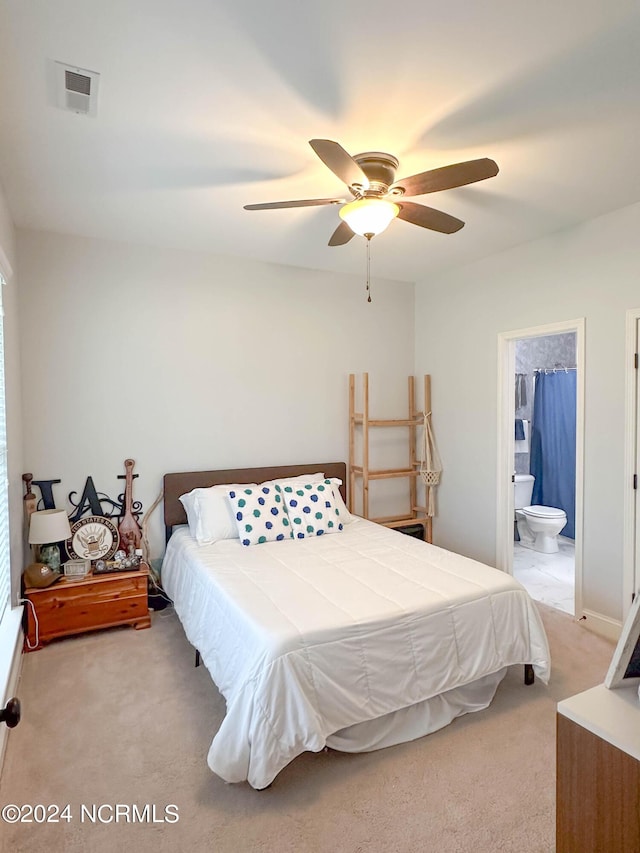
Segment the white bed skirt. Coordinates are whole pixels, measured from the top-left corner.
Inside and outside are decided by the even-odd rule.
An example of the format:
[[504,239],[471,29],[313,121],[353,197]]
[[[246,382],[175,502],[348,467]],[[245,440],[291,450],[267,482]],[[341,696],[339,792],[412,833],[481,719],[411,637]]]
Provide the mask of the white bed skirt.
[[445,727],[458,716],[486,709],[491,703],[498,687],[506,674],[507,667],[471,683],[458,687],[414,705],[390,713],[376,719],[365,721],[343,729],[327,737],[326,745],[337,751],[355,753],[381,749],[419,738]]

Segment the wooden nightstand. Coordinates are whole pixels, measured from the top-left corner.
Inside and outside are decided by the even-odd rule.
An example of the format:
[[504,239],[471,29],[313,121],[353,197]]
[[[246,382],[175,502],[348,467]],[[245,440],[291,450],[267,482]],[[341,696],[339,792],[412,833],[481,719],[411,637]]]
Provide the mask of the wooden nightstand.
[[26,604],[28,645],[25,637],[24,651],[34,651],[54,639],[97,629],[129,624],[137,629],[148,628],[151,624],[148,606],[148,567],[142,566],[139,570],[98,575],[91,574],[81,579],[62,578],[47,588],[26,588],[23,596],[33,604],[38,620],[38,631],[36,639],[36,627],[31,606]]

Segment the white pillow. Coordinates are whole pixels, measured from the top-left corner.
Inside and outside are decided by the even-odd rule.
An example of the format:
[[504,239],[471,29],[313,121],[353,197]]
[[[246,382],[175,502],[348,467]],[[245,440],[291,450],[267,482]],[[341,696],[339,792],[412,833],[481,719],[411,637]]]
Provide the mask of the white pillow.
[[275,480],[265,481],[264,485],[278,485],[282,488],[287,485],[303,483],[313,483],[322,482],[325,478],[325,474],[321,472],[310,474],[305,474],[293,477],[276,479]]
[[228,490],[235,488],[255,487],[256,484],[230,484],[218,485],[206,488],[197,488],[179,498],[185,509],[191,535],[195,538],[199,545],[208,545],[220,540],[238,538],[238,532],[234,513],[228,498]]
[[[321,472],[310,474],[305,474],[293,477],[267,481],[267,484],[275,484],[284,489],[287,485],[293,485],[323,482],[325,479],[325,474]],[[348,524],[356,519],[348,510],[340,492],[339,486],[343,483],[339,478],[331,478],[331,482],[333,486],[334,500],[339,512],[339,517],[342,524]]]
[[339,487],[343,482],[338,478],[332,478],[328,481],[332,484],[334,501],[339,514],[339,520],[343,525],[348,524],[356,520],[356,517],[349,512],[343,499]]
[[265,483],[252,487],[241,486],[228,491],[229,501],[233,509],[238,537],[243,545],[248,546],[273,541],[279,541],[292,538],[291,527],[284,501],[279,487]]
[[339,518],[339,511],[335,504],[332,480],[327,479],[319,483],[301,483],[285,485],[282,490],[294,538],[300,539],[338,532],[343,529],[343,525]]

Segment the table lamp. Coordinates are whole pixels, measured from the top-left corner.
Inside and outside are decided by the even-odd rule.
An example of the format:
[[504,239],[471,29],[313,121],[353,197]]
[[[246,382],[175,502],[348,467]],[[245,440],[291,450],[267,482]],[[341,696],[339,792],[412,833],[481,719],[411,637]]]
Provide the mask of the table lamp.
[[59,571],[61,564],[59,542],[67,540],[71,537],[71,532],[68,517],[65,510],[48,509],[34,512],[30,516],[29,535],[28,539],[29,543],[39,546],[39,554],[36,554],[36,560],[45,563],[54,571]]

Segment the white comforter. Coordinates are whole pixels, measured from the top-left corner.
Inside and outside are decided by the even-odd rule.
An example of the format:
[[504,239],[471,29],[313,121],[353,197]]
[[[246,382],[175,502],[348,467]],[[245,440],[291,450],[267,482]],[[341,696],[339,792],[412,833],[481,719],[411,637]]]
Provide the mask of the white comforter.
[[549,676],[549,649],[539,614],[525,590],[510,575],[365,520],[356,520],[338,534],[245,547],[235,539],[200,548],[185,527],[175,531],[168,545],[161,576],[189,639],[196,648],[227,703],[227,714],[212,743],[207,762],[213,771],[229,782],[247,780],[255,788],[264,788],[298,753],[322,750],[331,733],[418,703],[517,663],[532,663],[537,676],[546,682]]

